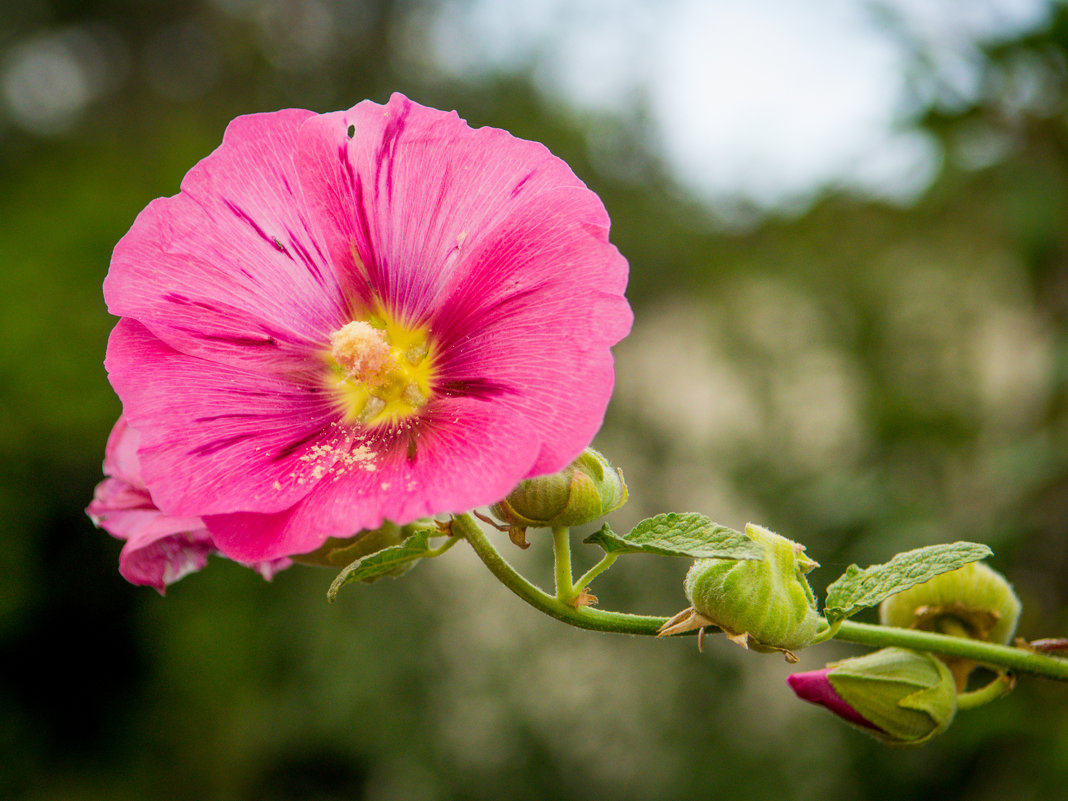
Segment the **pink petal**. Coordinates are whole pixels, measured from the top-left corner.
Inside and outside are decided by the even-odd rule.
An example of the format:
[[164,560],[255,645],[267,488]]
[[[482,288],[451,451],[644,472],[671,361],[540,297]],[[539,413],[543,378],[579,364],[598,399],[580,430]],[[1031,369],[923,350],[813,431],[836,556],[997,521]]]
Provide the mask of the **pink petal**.
[[241,563],[259,573],[265,580],[271,581],[277,573],[292,566],[293,562],[288,558],[278,558],[276,559],[268,560],[257,562]]
[[[157,511],[155,520],[147,523],[138,535],[129,539],[120,554],[119,571],[128,582],[135,584],[155,587],[162,595],[167,586],[204,567],[210,554],[217,552],[210,536],[202,526],[196,530],[172,532],[168,531],[171,527],[169,519]],[[153,524],[162,520],[162,526]]]
[[432,316],[440,299],[458,289],[473,293],[494,288],[476,281],[466,282],[465,254],[499,242],[498,226],[539,197],[546,208],[562,200],[572,212],[577,230],[586,225],[614,256],[610,280],[598,284],[600,289],[621,295],[626,284],[626,265],[607,243],[608,218],[599,200],[564,163],[539,143],[518,139],[498,128],[471,128],[454,113],[423,107],[396,93],[385,107],[366,101],[348,110],[315,116],[301,127],[297,164],[306,200],[335,266],[345,277],[344,285],[367,301],[374,295],[389,300],[395,312],[420,323]]
[[[203,568],[209,555],[219,552],[200,518],[178,518],[165,515],[155,506],[150,495],[139,480],[140,468],[137,447],[140,437],[121,416],[112,430],[106,448],[105,471],[109,476],[98,485],[87,511],[95,524],[126,543],[120,555],[119,572],[131,583],[155,587],[163,595],[166,586],[193,572]],[[247,564],[269,580],[275,573],[291,564],[288,558]]]
[[140,464],[137,455],[137,450],[140,444],[140,436],[128,426],[124,417],[120,416],[110,434],[105,448],[104,469],[104,474],[134,485],[143,486],[140,474]]
[[823,706],[846,721],[865,728],[879,730],[879,728],[863,717],[854,709],[835,691],[828,678],[830,668],[790,675],[786,681],[800,699]]
[[154,502],[164,511],[174,516],[194,516],[250,509],[270,512],[286,509],[309,492],[311,467],[300,459],[315,443],[331,440],[330,422],[336,417],[318,381],[289,379],[229,367],[181,353],[163,343],[137,322],[124,317],[116,326],[109,342],[106,364],[113,385],[124,401],[127,419],[143,438],[139,454],[145,484],[151,489]]
[[116,248],[103,290],[111,313],[136,318],[162,340],[181,351],[230,364],[239,363],[260,370],[283,370],[324,343],[330,332],[345,321],[345,305],[332,271],[310,228],[291,156],[300,124],[314,114],[305,110],[291,110],[236,118],[227,129],[222,145],[188,172],[179,195],[154,201],[145,209]]
[[[126,541],[120,556],[120,573],[131,583],[155,587],[162,595],[167,585],[204,566],[208,555],[216,550],[200,518],[176,518],[163,515],[153,503],[147,490],[122,478],[111,476],[100,483],[87,510],[94,523],[116,537]],[[139,472],[136,451],[129,446],[137,437],[121,417],[109,438],[107,451],[111,468],[122,463],[124,475],[133,476]]]
[[471,129],[455,115],[421,107],[396,94],[385,107],[363,102],[348,111],[312,118],[301,128],[298,161],[308,203],[314,207],[335,264],[348,270],[346,284],[370,306],[373,296],[387,299],[397,313],[414,322],[426,322],[442,346],[438,356],[446,392],[493,391],[530,422],[543,446],[530,475],[563,469],[589,442],[600,425],[614,383],[609,347],[628,333],[632,317],[623,295],[628,264],[607,241],[608,219],[600,199],[540,144],[517,139],[495,128]]
[[300,147],[295,156],[306,199],[337,270],[344,275],[343,285],[368,302],[372,294],[387,300],[394,311],[417,323],[427,320],[450,285],[462,285],[462,254],[495,237],[494,229],[515,210],[546,191],[576,190],[598,209],[597,219],[605,229],[608,221],[599,201],[565,165],[540,144],[518,139],[504,131],[490,128],[472,129],[456,115],[420,106],[395,93],[384,107],[366,100],[347,111],[321,115],[307,121],[300,130]]
[[530,437],[528,424],[499,405],[464,397],[438,402],[426,421],[391,443],[385,442],[374,460],[328,463],[323,478],[302,502],[279,514],[228,514],[207,516],[205,520],[219,548],[231,558],[248,561],[306,552],[318,547],[327,536],[352,536],[356,531],[379,527],[384,519],[403,522],[444,513],[465,511],[498,500],[508,493],[536,456],[537,442]]
[[[443,339],[438,361],[445,387],[490,386],[499,389],[495,399],[525,417],[542,442],[542,450],[530,476],[562,469],[579,454],[600,427],[613,386],[614,373],[610,347],[629,331],[632,315],[622,295],[606,291],[626,269],[626,263],[607,242],[594,236],[582,223],[586,200],[570,190],[561,196],[548,193],[511,216],[494,234],[493,243],[467,257],[471,266],[463,289],[443,303],[431,326]],[[576,298],[583,299],[577,314]]]

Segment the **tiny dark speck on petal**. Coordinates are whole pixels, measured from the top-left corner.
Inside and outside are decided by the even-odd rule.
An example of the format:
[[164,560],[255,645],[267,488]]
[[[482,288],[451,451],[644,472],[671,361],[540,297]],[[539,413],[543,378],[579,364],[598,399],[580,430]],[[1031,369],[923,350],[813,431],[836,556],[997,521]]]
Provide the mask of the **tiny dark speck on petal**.
[[350,139],[354,137],[355,133],[355,125],[349,124],[347,131],[347,135]]

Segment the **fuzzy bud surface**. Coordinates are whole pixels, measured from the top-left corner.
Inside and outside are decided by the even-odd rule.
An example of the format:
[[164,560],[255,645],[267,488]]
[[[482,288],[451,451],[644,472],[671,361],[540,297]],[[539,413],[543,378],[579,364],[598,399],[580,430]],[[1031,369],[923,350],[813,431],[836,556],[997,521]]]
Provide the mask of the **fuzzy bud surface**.
[[603,455],[588,447],[583,453],[562,471],[521,481],[506,498],[490,507],[493,515],[515,529],[575,526],[596,520],[624,505],[629,495],[621,471],[613,467]]
[[685,592],[696,612],[735,637],[748,635],[748,645],[759,651],[792,650],[804,648],[812,642],[823,621],[816,611],[814,595],[804,575],[817,565],[804,552],[803,546],[757,525],[748,524],[745,534],[763,546],[766,555],[762,561],[744,561],[728,559],[701,559],[695,562],[685,578]]

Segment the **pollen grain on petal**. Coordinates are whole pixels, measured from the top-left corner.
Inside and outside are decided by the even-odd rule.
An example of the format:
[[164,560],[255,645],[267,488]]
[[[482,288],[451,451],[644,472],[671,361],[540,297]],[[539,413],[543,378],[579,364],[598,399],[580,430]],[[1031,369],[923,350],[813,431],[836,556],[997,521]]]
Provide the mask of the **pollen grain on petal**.
[[355,470],[374,472],[378,469],[378,453],[366,445],[358,445],[350,441],[337,445],[326,443],[312,446],[299,460],[310,467],[306,475],[294,475],[298,483],[317,482],[329,476],[335,481]]

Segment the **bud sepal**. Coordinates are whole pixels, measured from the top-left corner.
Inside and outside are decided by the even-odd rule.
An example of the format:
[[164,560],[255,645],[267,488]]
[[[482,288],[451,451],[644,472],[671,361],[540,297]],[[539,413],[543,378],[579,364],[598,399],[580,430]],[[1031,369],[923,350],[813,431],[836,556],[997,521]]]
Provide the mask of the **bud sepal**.
[[[1022,606],[1011,585],[1004,576],[983,563],[973,562],[955,570],[941,574],[923,583],[885,599],[880,606],[880,621],[882,625],[910,628],[1006,645],[1015,631]],[[977,664],[976,660],[944,656],[940,657],[955,675],[958,689],[963,692],[968,685],[969,678]]]

